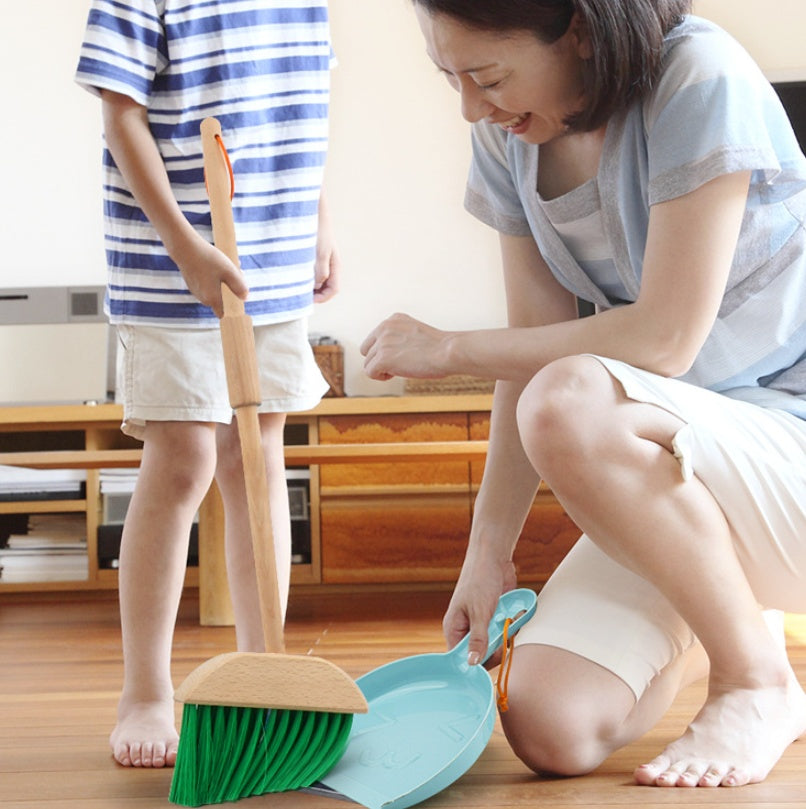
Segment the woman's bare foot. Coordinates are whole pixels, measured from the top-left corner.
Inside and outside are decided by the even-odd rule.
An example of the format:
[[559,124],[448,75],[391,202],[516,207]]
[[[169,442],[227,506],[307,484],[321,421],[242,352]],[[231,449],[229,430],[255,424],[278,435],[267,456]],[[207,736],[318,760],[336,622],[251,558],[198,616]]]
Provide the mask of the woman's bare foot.
[[716,688],[712,686],[706,703],[681,738],[670,744],[660,756],[636,769],[635,780],[642,785],[690,787],[740,786],[764,780],[788,746],[806,732],[806,695],[791,670],[786,685],[760,688]]
[[178,743],[178,735],[175,728],[174,703],[170,699],[166,701],[142,702],[125,705],[122,701],[118,710],[118,723],[109,738],[115,760],[121,765],[130,767],[159,768],[174,766]]

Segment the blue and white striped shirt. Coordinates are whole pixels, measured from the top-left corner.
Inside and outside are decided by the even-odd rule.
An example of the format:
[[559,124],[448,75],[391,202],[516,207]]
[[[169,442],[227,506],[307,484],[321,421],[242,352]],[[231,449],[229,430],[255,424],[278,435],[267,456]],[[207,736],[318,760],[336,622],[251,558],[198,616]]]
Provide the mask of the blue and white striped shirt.
[[[127,95],[147,108],[150,127],[166,167],[174,194],[185,216],[203,236],[212,241],[208,199],[205,191],[199,126],[202,119],[214,115],[220,122],[236,179],[233,208],[241,265],[251,292],[245,308],[256,325],[293,320],[311,310],[319,199],[328,139],[329,74],[332,56],[326,0],[93,0],[75,80],[93,93],[105,89]],[[190,328],[215,326],[218,319],[189,293],[180,273],[128,189],[108,150],[104,150],[104,209],[108,273],[107,314],[113,323],[136,323]]]
[[597,260],[593,265],[551,220],[536,191],[539,149],[484,121],[473,126],[473,155],[465,206],[479,218],[504,233],[533,236],[556,279],[576,295],[605,309],[638,299],[650,206],[683,195],[722,174],[750,170],[751,180],[746,211],[727,286],[717,319],[685,381],[737,398],[781,409],[806,420],[806,161],[775,92],[746,53],[721,28],[691,16],[667,36],[663,73],[649,97],[609,122],[597,177],[583,195],[577,217],[600,213],[606,244],[598,246]]

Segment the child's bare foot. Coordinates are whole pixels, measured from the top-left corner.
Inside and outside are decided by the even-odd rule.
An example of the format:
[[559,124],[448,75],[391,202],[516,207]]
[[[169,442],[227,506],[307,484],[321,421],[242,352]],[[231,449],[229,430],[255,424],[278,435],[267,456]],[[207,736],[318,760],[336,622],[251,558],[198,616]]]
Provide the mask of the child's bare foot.
[[118,711],[118,723],[109,738],[115,760],[123,766],[150,768],[158,768],[175,766],[178,738],[174,718],[174,704],[172,700],[165,701],[133,703],[129,705],[120,704]]
[[636,769],[634,778],[641,785],[692,787],[740,786],[764,780],[788,746],[806,731],[806,695],[794,676],[790,674],[787,684],[781,687],[712,689],[705,704],[682,737],[668,746],[660,756]]

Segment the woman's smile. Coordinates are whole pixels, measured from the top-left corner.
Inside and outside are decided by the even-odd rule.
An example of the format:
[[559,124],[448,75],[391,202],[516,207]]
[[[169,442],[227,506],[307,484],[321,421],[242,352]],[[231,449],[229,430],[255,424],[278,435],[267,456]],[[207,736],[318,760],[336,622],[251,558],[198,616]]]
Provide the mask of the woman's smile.
[[418,5],[416,12],[430,58],[460,95],[463,118],[473,123],[485,120],[530,143],[543,144],[567,133],[566,119],[578,111],[583,101],[582,66],[585,45],[577,27],[573,25],[554,43],[543,42],[527,31],[489,32],[467,27],[446,15],[432,14]]
[[516,135],[526,131],[531,114],[527,113],[525,114],[518,114],[506,120],[493,120],[492,122],[499,126],[506,131]]

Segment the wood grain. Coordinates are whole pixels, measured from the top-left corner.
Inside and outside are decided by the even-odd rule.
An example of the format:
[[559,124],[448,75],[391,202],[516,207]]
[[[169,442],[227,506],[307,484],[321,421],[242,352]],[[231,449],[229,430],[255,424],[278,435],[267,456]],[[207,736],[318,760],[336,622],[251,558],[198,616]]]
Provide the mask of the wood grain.
[[[3,809],[167,809],[171,771],[128,770],[113,764],[106,739],[113,725],[122,672],[117,604],[113,593],[35,595],[6,593],[0,596],[0,800]],[[662,722],[644,738],[614,755],[590,776],[568,779],[540,779],[529,772],[511,753],[498,726],[485,752],[464,777],[423,805],[423,809],[519,809],[537,807],[556,809],[652,809],[680,805],[693,809],[720,806],[748,809],[802,809],[806,804],[806,744],[793,744],[767,782],[734,790],[662,790],[633,786],[631,771],[682,731],[704,696],[701,683],[684,691]],[[309,650],[333,662],[354,678],[399,656],[444,650],[439,623],[450,594],[448,590],[401,594],[389,585],[382,592],[347,590],[337,593],[292,593],[286,637],[289,653],[304,654]],[[175,639],[174,678],[177,683],[204,659],[234,649],[234,631],[228,627],[199,627],[196,595],[191,590],[182,601]],[[336,809],[348,805],[296,792],[239,801],[243,809]],[[806,617],[788,619],[789,650],[801,680],[806,680]]]

